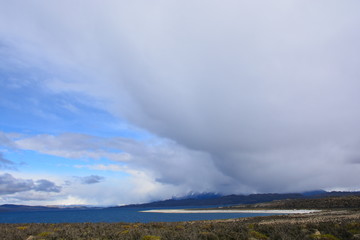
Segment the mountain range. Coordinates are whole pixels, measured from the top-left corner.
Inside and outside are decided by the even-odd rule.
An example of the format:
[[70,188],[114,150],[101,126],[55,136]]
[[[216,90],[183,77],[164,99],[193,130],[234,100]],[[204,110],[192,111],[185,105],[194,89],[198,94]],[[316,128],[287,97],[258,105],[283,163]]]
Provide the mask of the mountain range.
[[[243,204],[251,204],[269,202],[276,200],[293,199],[313,199],[331,197],[337,197],[355,195],[360,197],[360,192],[344,192],[336,191],[328,192],[321,190],[301,193],[280,193],[257,194],[243,195],[228,195],[224,196],[214,193],[203,193],[199,194],[193,193],[183,197],[179,197],[166,200],[140,204],[133,204],[122,206],[105,207],[108,208],[155,208],[178,207],[196,207],[219,206],[227,206]],[[81,210],[99,209],[99,207],[79,206],[34,206],[20,205],[6,204],[4,205],[0,205],[0,212],[29,211],[38,211]]]

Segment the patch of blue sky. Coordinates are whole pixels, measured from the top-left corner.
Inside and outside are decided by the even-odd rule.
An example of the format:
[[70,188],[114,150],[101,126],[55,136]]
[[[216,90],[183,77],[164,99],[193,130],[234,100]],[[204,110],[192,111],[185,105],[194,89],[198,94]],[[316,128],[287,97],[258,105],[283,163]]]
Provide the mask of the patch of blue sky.
[[73,93],[55,93],[44,87],[44,81],[52,77],[37,69],[25,68],[16,69],[16,72],[10,69],[0,68],[0,83],[2,87],[0,89],[0,111],[2,116],[0,119],[0,130],[7,132],[17,132],[35,134],[45,133],[50,134],[60,134],[66,132],[82,133],[99,136],[108,137],[113,137],[118,136],[140,140],[152,137],[150,133],[132,126],[125,121],[114,116],[105,110],[94,107],[91,99],[87,99],[83,96]]
[[20,151],[8,151],[4,154],[6,158],[18,164],[18,170],[21,171],[26,170],[26,172],[41,172],[61,174],[66,174],[72,171],[72,169],[67,167],[61,168],[57,168],[58,163],[62,163],[64,167],[65,166],[70,166],[75,161],[72,159],[55,156],[45,154],[41,154],[37,152],[29,150],[24,150]]
[[[42,154],[35,151],[27,150],[22,151],[7,151],[3,153],[4,157],[9,160],[15,163],[17,170],[21,172],[23,171],[29,173],[40,174],[42,173],[66,176],[84,176],[93,174],[105,176],[127,177],[129,174],[125,172],[121,171],[107,171],[99,169],[91,168],[86,166],[107,165],[111,165],[115,164],[114,162],[109,160],[105,158],[95,159],[75,159],[62,157],[46,154]],[[116,163],[116,165],[120,166],[124,166],[124,164]],[[83,166],[85,167],[78,167]]]

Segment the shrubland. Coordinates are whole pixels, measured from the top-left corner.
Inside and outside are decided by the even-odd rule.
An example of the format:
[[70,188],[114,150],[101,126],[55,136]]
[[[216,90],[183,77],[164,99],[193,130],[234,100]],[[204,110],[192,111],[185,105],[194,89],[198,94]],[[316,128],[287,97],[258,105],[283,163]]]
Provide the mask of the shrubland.
[[336,212],[329,211],[322,213],[286,215],[276,216],[258,217],[210,221],[179,222],[167,223],[163,222],[145,223],[71,223],[49,224],[0,224],[0,239],[5,240],[69,240],[73,239],[80,240],[116,240],[120,239],[137,240],[159,240],[202,239],[206,240],[229,239],[249,239],[253,240],[260,239],[264,240],[269,239],[297,239],[301,240],[314,239],[330,240],[343,239],[360,239],[360,215],[358,211],[352,211],[346,212],[342,211]]

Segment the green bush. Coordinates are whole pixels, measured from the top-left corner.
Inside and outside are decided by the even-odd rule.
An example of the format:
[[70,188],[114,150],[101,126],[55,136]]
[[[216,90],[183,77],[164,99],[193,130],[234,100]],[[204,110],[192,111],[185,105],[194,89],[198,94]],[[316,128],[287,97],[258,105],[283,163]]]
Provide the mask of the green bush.
[[267,236],[261,233],[254,230],[251,230],[250,233],[251,237],[256,238],[254,239],[265,240],[269,239]]
[[147,235],[145,236],[144,236],[140,239],[143,240],[161,240],[161,237],[157,236]]

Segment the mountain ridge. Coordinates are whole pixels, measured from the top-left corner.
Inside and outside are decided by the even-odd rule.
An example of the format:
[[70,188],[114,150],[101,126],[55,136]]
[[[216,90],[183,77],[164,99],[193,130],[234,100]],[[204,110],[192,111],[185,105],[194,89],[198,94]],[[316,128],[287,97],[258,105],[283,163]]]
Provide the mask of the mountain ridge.
[[214,198],[200,199],[195,198],[179,199],[171,199],[141,204],[131,204],[123,206],[117,206],[120,208],[144,208],[161,207],[200,206],[222,206],[240,204],[252,204],[266,202],[270,202],[275,200],[294,199],[317,198],[332,197],[341,196],[356,195],[360,195],[360,192],[341,191],[336,191],[328,192],[321,190],[317,190],[301,193],[267,193],[261,194],[239,195],[234,194],[230,195],[222,196]]
[[345,191],[342,192],[338,191],[327,192],[322,190],[317,190],[315,191],[300,193],[269,193],[261,194],[239,195],[234,194],[223,196],[215,193],[193,194],[187,198],[176,198],[140,204],[132,204],[121,206],[100,207],[84,206],[34,206],[24,205],[8,204],[0,205],[0,212],[39,211],[60,211],[83,210],[101,209],[122,208],[153,208],[176,207],[197,207],[220,206],[227,206],[245,204],[252,204],[270,202],[277,200],[296,199],[313,199],[331,197],[338,197],[354,195],[356,196],[360,196],[360,191],[353,192]]

